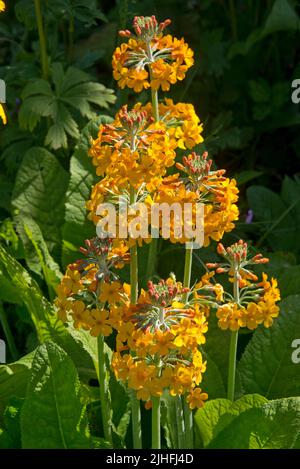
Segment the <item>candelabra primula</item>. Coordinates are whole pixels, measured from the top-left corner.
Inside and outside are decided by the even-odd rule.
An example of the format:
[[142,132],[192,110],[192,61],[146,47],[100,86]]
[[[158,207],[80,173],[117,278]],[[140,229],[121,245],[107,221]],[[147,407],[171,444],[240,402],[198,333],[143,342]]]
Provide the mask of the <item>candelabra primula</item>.
[[[152,397],[160,397],[166,389],[171,396],[185,395],[191,408],[202,407],[207,395],[198,388],[207,364],[203,361],[199,346],[205,342],[205,334],[208,328],[205,312],[205,307],[212,301],[210,292],[198,302],[199,295],[193,293],[189,288],[185,288],[172,276],[166,280],[160,280],[158,284],[149,281],[147,290],[141,292],[136,305],[129,305],[126,312],[122,311],[125,321],[120,321],[118,328],[117,345],[117,350],[113,357],[112,364],[117,378],[127,382],[128,386],[136,391],[138,398],[147,401]],[[193,300],[189,302],[185,300],[186,295]],[[128,329],[128,320],[133,326]]]
[[[217,314],[219,328],[231,330],[228,382],[228,398],[234,401],[235,371],[238,329],[243,328],[254,329],[263,324],[269,328],[280,310],[276,304],[280,297],[276,281],[263,274],[260,282],[248,266],[263,263],[268,260],[259,254],[249,258],[247,245],[242,241],[226,249],[219,243],[218,251],[226,261],[207,265],[211,270],[191,286],[191,274],[193,251],[190,242],[186,247],[183,283],[178,282],[172,273],[168,279],[153,283],[156,255],[156,239],[151,238],[154,232],[174,243],[186,243],[195,240],[194,234],[187,235],[183,225],[197,226],[198,206],[203,206],[204,246],[208,246],[212,241],[220,241],[225,233],[232,231],[239,214],[237,206],[238,192],[236,181],[225,176],[225,169],[215,169],[206,152],[199,154],[192,149],[203,142],[203,126],[192,104],[174,102],[168,98],[158,101],[158,90],[168,91],[171,85],[183,79],[194,61],[192,51],[184,41],[163,33],[171,20],[160,23],[153,17],[135,17],[133,25],[134,33],[127,30],[120,32],[120,36],[129,40],[115,49],[112,62],[113,74],[121,88],[128,87],[137,93],[149,89],[151,93],[151,103],[136,103],[130,110],[126,104],[116,115],[112,123],[100,125],[97,138],[91,141],[90,156],[100,179],[93,187],[87,206],[89,217],[97,226],[106,217],[108,209],[100,205],[111,203],[116,210],[114,241],[96,238],[86,242],[86,247],[81,250],[84,258],[69,266],[58,290],[57,306],[60,318],[65,322],[72,318],[75,328],[81,327],[98,338],[101,407],[106,439],[112,441],[109,399],[105,391],[106,375],[104,353],[104,338],[114,331],[115,345],[111,366],[117,378],[127,385],[131,399],[133,440],[134,448],[142,448],[140,400],[145,401],[146,408],[152,408],[152,448],[160,448],[160,397],[168,393],[175,399],[180,448],[193,448],[193,409],[202,407],[208,396],[200,387],[206,367],[201,350],[205,343],[209,314]],[[190,219],[184,216],[179,231],[175,212],[170,212],[168,232],[164,232],[164,221],[161,214],[153,222],[152,211],[154,204],[179,207],[184,211],[187,206],[192,207]],[[138,263],[138,247],[145,242],[150,244],[147,271],[148,288],[139,290]],[[143,216],[149,229],[143,234],[136,235],[131,228],[124,232],[124,220],[120,214],[126,206],[125,226],[129,227],[141,202],[144,208]],[[226,292],[213,276],[226,272],[233,284],[233,293]],[[122,283],[116,272],[130,260],[130,284]],[[177,152],[192,151],[179,162]]]

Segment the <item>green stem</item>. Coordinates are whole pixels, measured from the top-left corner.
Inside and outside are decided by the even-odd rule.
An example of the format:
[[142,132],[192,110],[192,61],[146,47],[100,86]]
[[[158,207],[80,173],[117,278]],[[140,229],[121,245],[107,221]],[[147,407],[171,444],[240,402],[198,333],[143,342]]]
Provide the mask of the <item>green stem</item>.
[[[146,274],[146,279],[148,280],[152,277],[156,267],[157,248],[158,238],[153,238],[150,244],[148,258]],[[153,115],[155,121],[159,121],[159,112],[158,95],[158,91],[151,88],[151,95]],[[153,61],[153,57],[150,43],[147,43],[147,53],[150,61]],[[152,71],[150,65],[149,68],[150,82],[152,79]]]
[[182,406],[181,395],[180,397],[179,395],[175,397],[176,401],[176,419],[177,423],[178,443],[178,449],[184,449],[185,447],[185,437],[184,418]]
[[183,410],[184,414],[185,430],[185,449],[193,449],[194,445],[194,441],[193,434],[194,433],[193,426],[193,413],[188,404],[186,401],[185,397],[183,397]]
[[141,415],[140,402],[138,398],[137,400],[136,394],[134,390],[131,390],[130,396],[131,398],[131,402],[132,422],[133,444],[134,449],[142,449],[142,441],[141,420]]
[[105,439],[112,444],[111,416],[111,403],[109,390],[107,381],[105,359],[104,342],[104,338],[102,334],[100,334],[97,339],[98,345],[98,366],[99,374],[98,372],[100,391],[102,421]]
[[158,397],[152,397],[152,445],[152,449],[160,449],[161,447],[161,437],[160,416],[160,398]]
[[[186,287],[190,288],[191,274],[192,269],[193,253],[193,248],[186,248],[185,255],[185,260],[184,275],[183,286]],[[187,301],[188,295],[189,294],[185,294],[185,301]]]
[[[234,401],[235,393],[236,369],[236,357],[237,353],[238,335],[238,330],[236,331],[232,331],[231,334],[230,345],[229,356],[228,379],[228,385],[227,398],[232,401]],[[235,269],[234,280],[234,298],[236,303],[239,303],[239,288],[238,273]]]
[[18,359],[18,353],[16,345],[7,319],[5,311],[3,307],[2,302],[0,302],[0,321],[10,352],[11,356],[13,360],[14,361]]
[[[185,427],[185,448],[189,449],[193,449],[193,414],[186,401],[183,397],[183,407]],[[185,259],[184,275],[183,286],[186,287],[190,287],[192,266],[193,256],[193,248],[186,248]],[[184,296],[184,301],[186,302],[188,298],[188,292]]]
[[229,0],[229,6],[230,16],[232,35],[232,36],[235,42],[238,38],[237,29],[237,23],[236,10],[234,2],[234,0]]
[[74,30],[74,17],[72,14],[69,21],[69,24],[68,35],[69,39],[68,56],[69,62],[71,62],[73,54],[73,46],[74,40],[73,42]]
[[[131,389],[131,401],[132,423],[133,441],[134,449],[141,449],[142,447],[141,415],[140,403],[139,399],[137,399],[135,391]],[[137,242],[130,249],[130,272],[131,294],[131,304],[136,304],[138,299],[138,261]],[[130,204],[134,204],[136,200],[136,195],[135,191],[133,187],[131,187],[130,192]]]
[[35,6],[35,11],[36,15],[40,47],[40,52],[42,71],[42,76],[46,81],[48,78],[49,74],[48,61],[47,50],[46,41],[43,23],[43,19],[41,9],[41,4],[40,0],[34,0]]

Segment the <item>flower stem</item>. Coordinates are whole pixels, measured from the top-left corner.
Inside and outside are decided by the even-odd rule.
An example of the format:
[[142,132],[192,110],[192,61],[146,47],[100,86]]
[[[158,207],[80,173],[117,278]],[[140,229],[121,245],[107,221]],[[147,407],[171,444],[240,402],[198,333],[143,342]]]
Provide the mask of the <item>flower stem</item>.
[[[147,264],[146,279],[148,280],[152,277],[156,267],[157,248],[158,238],[153,238],[150,244],[149,249],[148,260]],[[159,114],[158,95],[158,91],[151,88],[151,95],[153,115],[155,122],[159,121]],[[152,53],[151,44],[147,42],[147,53],[150,61],[153,61],[153,57]],[[150,81],[152,81],[152,73],[151,66],[149,66]]]
[[[234,401],[235,393],[236,368],[236,357],[237,353],[238,335],[238,330],[231,332],[230,346],[229,355],[228,381],[227,399]],[[235,270],[233,286],[234,292],[234,298],[237,304],[239,302],[239,287],[238,274],[237,270]]]
[[238,37],[237,28],[237,23],[236,10],[234,0],[229,0],[229,6],[230,18],[232,34],[232,37],[234,41],[237,41]]
[[236,355],[237,351],[238,335],[238,331],[232,331],[231,334],[230,344],[229,359],[228,380],[228,387],[227,398],[232,401],[234,401],[235,391],[235,385],[236,363]]
[[[140,403],[139,399],[137,399],[135,391],[131,389],[131,401],[132,423],[133,441],[134,449],[141,449],[142,447],[141,415]],[[131,304],[136,304],[138,297],[138,260],[137,243],[130,247],[130,272],[131,294]],[[135,191],[133,187],[131,187],[130,192],[130,204],[134,204],[136,200],[136,195]]]
[[161,447],[161,438],[160,417],[160,398],[158,397],[152,397],[152,445],[152,449],[160,449]]
[[48,79],[49,73],[48,61],[47,50],[46,41],[43,23],[43,19],[41,9],[41,4],[40,0],[34,0],[35,6],[35,11],[37,22],[38,32],[39,36],[40,52],[41,61],[42,73],[42,77],[46,80]]
[[[185,448],[192,449],[193,447],[193,414],[186,401],[183,397],[183,407],[185,427]],[[192,268],[193,252],[193,248],[186,248],[185,259],[184,277],[183,284],[184,287],[190,287],[191,275]],[[188,292],[184,296],[184,301],[186,302],[188,298]]]
[[16,345],[9,324],[7,320],[6,314],[2,304],[2,302],[0,302],[0,323],[2,327],[10,352],[11,356],[13,360],[14,361],[18,359],[18,353]]
[[183,402],[184,421],[185,423],[185,449],[193,449],[194,445],[193,430],[193,413],[189,406],[184,397],[182,398]]
[[180,397],[179,395],[175,397],[176,401],[176,419],[177,423],[178,441],[178,449],[184,449],[185,447],[185,437],[184,418],[182,406],[181,395]]
[[105,439],[112,444],[111,416],[111,402],[106,373],[105,359],[104,342],[104,338],[102,334],[100,334],[97,339],[98,347],[98,364],[99,374],[98,372],[100,391],[101,407],[102,417],[102,421]]

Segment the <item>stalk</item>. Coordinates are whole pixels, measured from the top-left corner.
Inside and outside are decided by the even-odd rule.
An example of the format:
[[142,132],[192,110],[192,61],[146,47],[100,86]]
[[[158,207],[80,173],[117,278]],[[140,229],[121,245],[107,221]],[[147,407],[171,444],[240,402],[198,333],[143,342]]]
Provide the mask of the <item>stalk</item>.
[[[185,429],[185,449],[193,449],[193,412],[189,407],[184,397],[182,399]],[[193,248],[186,248],[185,261],[184,276],[183,285],[185,287],[190,287],[193,255]],[[188,292],[184,296],[184,301],[186,302],[188,298]]]
[[185,447],[185,437],[184,418],[182,406],[181,395],[180,397],[179,395],[175,397],[176,401],[176,419],[177,423],[178,439],[178,449],[184,449]]
[[49,73],[48,59],[47,52],[46,40],[45,35],[43,23],[43,19],[41,9],[41,4],[40,0],[34,0],[35,6],[35,12],[37,21],[38,33],[39,35],[40,53],[42,72],[42,77],[46,80],[48,79]]
[[[141,449],[142,447],[141,413],[140,404],[139,398],[137,399],[135,391],[131,389],[131,401],[132,423],[133,441],[134,449]],[[135,243],[130,249],[130,272],[131,294],[131,303],[136,305],[138,297],[138,261],[137,244]],[[131,187],[130,192],[130,204],[134,204],[136,200],[136,195],[135,191],[133,187]]]
[[232,36],[234,41],[237,41],[238,37],[237,30],[237,23],[236,10],[234,2],[234,0],[229,0],[229,4],[230,20],[231,24]]
[[101,406],[102,420],[105,439],[112,444],[111,416],[111,403],[106,374],[105,356],[104,347],[104,338],[102,334],[100,334],[97,339],[98,349],[98,366],[99,374],[98,372],[99,380],[100,392]]
[[160,397],[152,397],[152,449],[161,449],[161,437],[160,418]]
[[0,302],[0,323],[2,327],[8,346],[13,361],[16,361],[18,358],[18,353],[16,345],[9,324],[7,320],[6,314],[2,304],[2,302]]
[[[156,267],[157,248],[158,240],[157,238],[153,238],[150,244],[148,258],[146,274],[146,279],[148,280],[152,277]],[[155,121],[159,121],[159,116],[158,95],[158,91],[151,88],[151,98],[152,102],[153,116]],[[151,45],[147,42],[147,52],[148,56],[151,61],[153,60]],[[152,80],[152,71],[150,66],[149,69],[150,80]]]
[[[231,334],[230,344],[229,357],[228,380],[228,385],[227,398],[232,401],[234,401],[235,393],[236,369],[236,357],[237,353],[238,335],[238,331],[232,331]],[[239,303],[239,286],[237,276],[237,271],[235,271],[234,280],[234,298],[237,303]]]

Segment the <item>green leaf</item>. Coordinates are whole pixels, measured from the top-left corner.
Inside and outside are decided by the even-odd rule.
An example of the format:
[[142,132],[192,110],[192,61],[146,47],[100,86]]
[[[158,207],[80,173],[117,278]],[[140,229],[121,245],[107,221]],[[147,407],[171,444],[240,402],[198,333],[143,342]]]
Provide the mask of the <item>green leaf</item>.
[[18,209],[20,213],[30,217],[38,224],[47,243],[50,251],[55,244],[60,244],[61,236],[61,228],[64,218],[64,199],[68,181],[68,174],[62,167],[54,155],[43,148],[39,147],[34,147],[27,151],[17,174],[16,181],[12,197],[12,204],[13,208]]
[[237,185],[240,186],[262,175],[264,173],[261,171],[250,170],[246,170],[238,173],[235,178],[237,182]]
[[295,31],[299,30],[300,26],[300,21],[299,17],[294,9],[288,0],[275,0],[271,11],[266,21],[265,26],[263,32],[264,36],[275,32],[282,31]]
[[20,398],[24,398],[26,393],[26,388],[30,373],[31,366],[33,358],[34,352],[29,353],[31,354],[26,355],[19,360],[15,362],[10,364],[0,365],[0,421],[3,420],[3,414],[6,407],[9,403],[9,400],[13,397]]
[[108,109],[110,104],[114,103],[116,99],[112,90],[107,88],[103,85],[95,82],[90,81],[90,76],[82,70],[74,67],[69,67],[65,72],[61,63],[53,63],[51,66],[51,77],[53,85],[51,88],[51,83],[42,79],[38,79],[31,82],[26,86],[22,94],[23,103],[22,103],[19,114],[19,121],[22,128],[33,131],[41,119],[47,117],[52,124],[48,130],[44,143],[54,149],[67,148],[68,144],[68,136],[77,139],[80,137],[78,125],[75,119],[78,119],[78,111],[85,118],[91,119],[96,117],[94,106]]
[[300,295],[295,295],[287,298],[280,303],[280,315],[275,321],[272,327],[268,329],[261,326],[254,333],[239,363],[238,368],[243,389],[247,393],[258,393],[265,396],[270,399],[300,395],[300,366],[292,362],[291,356],[293,351],[292,344],[293,340],[300,338]]
[[209,448],[244,449],[288,449],[295,448],[299,441],[300,429],[300,397],[292,397],[290,398],[282,399],[271,401],[259,407],[249,409],[242,413],[220,432],[210,445]]
[[53,342],[48,342],[38,347],[33,360],[31,375],[27,390],[26,397],[21,413],[22,448],[47,449],[88,448],[90,446],[85,409],[80,400],[80,384],[74,364],[65,352]]
[[226,388],[227,386],[227,378],[228,362],[230,338],[230,332],[221,330],[217,324],[217,320],[215,312],[211,312],[208,323],[209,332],[206,336],[206,342],[203,347],[205,352],[214,363],[222,377],[223,381],[223,387]]
[[297,232],[293,218],[290,212],[292,205],[287,207],[281,199],[280,196],[269,189],[262,186],[252,186],[247,189],[247,194],[249,206],[254,212],[254,221],[259,222],[264,234],[264,238],[274,250],[295,251],[297,248]]
[[97,119],[92,121],[83,129],[81,137],[76,146],[74,154],[71,159],[70,168],[71,177],[66,196],[65,213],[65,222],[63,228],[63,264],[66,265],[75,260],[78,255],[78,247],[82,245],[84,239],[95,236],[95,227],[92,222],[87,220],[87,216],[86,203],[90,196],[92,186],[96,181],[95,169],[88,154],[88,150],[90,146],[90,137],[95,138],[100,124],[112,122],[110,117],[100,115]]
[[48,287],[50,299],[53,299],[53,295],[56,296],[55,292],[62,275],[59,267],[50,254],[46,243],[44,239],[39,225],[30,217],[23,214],[23,215],[15,217],[17,224],[19,234],[25,247],[26,262],[29,268],[40,276],[42,273]]
[[28,273],[12,256],[8,254],[4,248],[0,244],[0,268],[5,269],[9,278],[15,286],[30,314],[32,320],[36,328],[38,336],[41,341],[47,336],[48,332],[45,326],[46,326],[50,319],[54,314],[53,308],[43,296],[36,282]]
[[268,399],[256,394],[245,396],[234,402],[224,399],[217,399],[208,401],[205,406],[197,411],[195,415],[195,420],[197,432],[200,437],[204,447],[207,447],[217,436],[220,432],[236,419],[236,417],[250,408],[259,407],[266,403]]
[[201,383],[201,388],[209,395],[209,399],[221,398],[226,396],[226,390],[224,384],[223,378],[220,370],[216,364],[207,353],[203,352],[203,359],[207,361],[207,369],[203,375],[203,379]]

